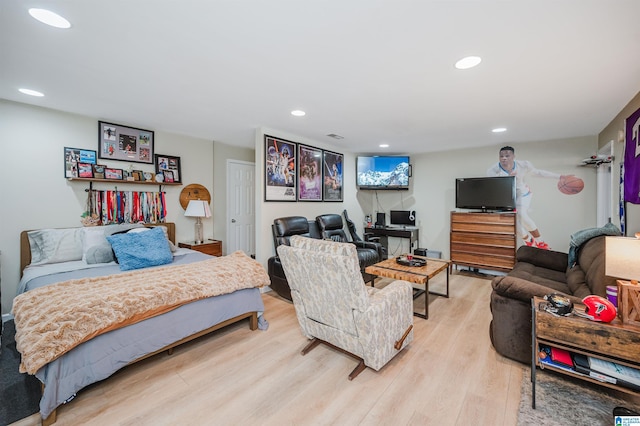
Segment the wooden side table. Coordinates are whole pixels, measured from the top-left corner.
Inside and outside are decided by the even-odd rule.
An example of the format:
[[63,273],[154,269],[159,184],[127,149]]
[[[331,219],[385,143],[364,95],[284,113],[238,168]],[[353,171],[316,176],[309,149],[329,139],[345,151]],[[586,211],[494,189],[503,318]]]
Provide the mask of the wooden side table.
[[[535,297],[532,300],[532,359],[531,364],[532,406],[535,410],[535,400],[536,366],[628,393],[639,395],[633,389],[615,384],[602,381],[589,375],[549,365],[545,365],[538,359],[538,345],[543,344],[590,357],[612,362],[640,370],[640,327],[623,325],[618,317],[610,323],[597,322],[574,315],[566,317],[562,316],[555,316],[543,310],[542,306],[546,303],[543,298]],[[576,309],[584,309],[582,305],[577,305]]]
[[182,248],[186,248],[198,251],[207,254],[214,256],[222,256],[222,242],[219,240],[209,240],[202,243],[190,242],[179,242],[178,246]]

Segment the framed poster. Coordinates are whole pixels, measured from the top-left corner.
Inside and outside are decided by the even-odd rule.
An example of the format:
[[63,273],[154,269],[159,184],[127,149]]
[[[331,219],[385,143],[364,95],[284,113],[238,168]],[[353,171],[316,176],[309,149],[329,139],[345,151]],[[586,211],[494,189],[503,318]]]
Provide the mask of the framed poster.
[[265,175],[265,201],[296,201],[296,188],[297,184],[296,171],[296,143],[265,135],[264,165]]
[[85,178],[92,178],[94,177],[93,170],[93,165],[89,163],[87,163],[79,162],[78,164],[77,162],[78,177]]
[[625,122],[625,132],[624,167],[624,181],[623,185],[624,189],[624,201],[636,204],[640,204],[640,116],[640,109],[638,109],[627,118]]
[[106,165],[94,164],[93,167],[93,177],[99,179],[105,179],[105,171]]
[[118,180],[123,180],[123,170],[121,169],[107,168],[104,169],[105,173],[105,179]]
[[140,129],[99,121],[98,125],[99,129],[99,143],[98,152],[99,158],[104,159],[142,163],[153,164],[154,131]]
[[343,162],[344,158],[343,154],[335,153],[328,151],[323,151],[323,201],[336,202],[343,201]]
[[[78,163],[91,164],[96,164],[96,151],[77,148],[64,147],[65,175],[66,178],[79,177],[78,168]],[[87,176],[86,167],[84,167],[83,174],[86,175],[81,177],[94,177],[92,176]]]
[[[156,174],[163,174],[165,177],[164,182],[169,182],[166,178],[169,174],[172,174],[172,179],[170,182],[181,183],[181,172],[180,157],[160,154],[156,154],[155,156]],[[169,171],[172,173],[163,173]]]
[[298,201],[322,201],[322,150],[317,148],[312,147],[299,144],[297,157],[299,161],[298,175],[299,179],[298,192]]

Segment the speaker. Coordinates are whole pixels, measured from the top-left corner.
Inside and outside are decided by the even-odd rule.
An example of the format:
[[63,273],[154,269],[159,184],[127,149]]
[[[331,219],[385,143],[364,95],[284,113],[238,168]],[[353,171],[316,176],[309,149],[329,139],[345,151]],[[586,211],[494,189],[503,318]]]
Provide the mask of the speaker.
[[408,217],[410,221],[415,222],[415,211],[410,211],[409,215]]
[[381,212],[383,213],[378,212],[376,217],[376,221],[375,225],[383,227],[386,226],[386,217],[385,213]]

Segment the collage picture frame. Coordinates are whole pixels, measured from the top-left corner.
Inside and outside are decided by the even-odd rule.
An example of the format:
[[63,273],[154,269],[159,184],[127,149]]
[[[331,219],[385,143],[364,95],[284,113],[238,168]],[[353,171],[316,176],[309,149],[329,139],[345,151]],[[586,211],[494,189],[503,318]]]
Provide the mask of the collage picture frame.
[[168,183],[182,183],[182,178],[180,158],[181,157],[161,154],[155,154],[155,163],[156,175],[163,175],[163,182]]
[[98,121],[98,134],[99,138],[98,155],[100,159],[123,161],[149,164],[153,164],[154,158],[154,132],[150,130],[136,128],[107,122]]
[[[64,147],[64,172],[66,178],[76,178],[80,177],[85,178],[93,178],[92,164],[96,164],[96,151],[77,148]],[[82,165],[82,176],[80,173],[80,165]],[[90,176],[88,175],[90,170]]]

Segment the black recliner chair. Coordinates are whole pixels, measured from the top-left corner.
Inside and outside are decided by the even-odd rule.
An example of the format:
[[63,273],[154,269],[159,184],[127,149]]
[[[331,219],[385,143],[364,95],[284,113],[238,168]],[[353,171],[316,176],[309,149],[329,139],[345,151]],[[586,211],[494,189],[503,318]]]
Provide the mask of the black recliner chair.
[[[348,242],[343,230],[342,219],[340,215],[321,215],[315,221],[311,221],[304,217],[298,216],[283,217],[275,219],[272,228],[275,249],[282,244],[290,245],[290,238],[294,235],[300,235],[306,237],[320,239],[324,238],[320,229],[320,221],[328,227],[327,231],[333,235],[325,237],[340,241]],[[383,247],[379,243],[359,241],[353,241],[357,248],[361,271],[365,282],[373,281],[375,277],[364,272],[364,268],[383,259],[381,255]],[[277,255],[268,259],[268,273],[271,282],[270,287],[280,296],[292,302],[291,291],[279,259]],[[338,229],[342,230],[342,237],[338,237]],[[318,220],[321,216],[323,219]]]
[[384,254],[382,245],[379,243],[363,241],[349,241],[344,230],[343,225],[342,216],[337,214],[324,214],[316,217],[316,221],[320,230],[321,234],[324,239],[330,239],[339,242],[348,242],[356,245],[360,268],[364,281],[373,283],[375,276],[366,273],[365,270],[366,267],[377,263],[386,258]]
[[[275,219],[272,225],[272,231],[275,249],[281,244],[290,245],[290,237],[294,235],[299,235],[307,237],[321,239],[321,236],[314,220],[309,222],[307,218],[299,216],[292,216]],[[276,255],[268,259],[268,272],[271,282],[270,287],[280,296],[292,302],[291,291],[279,258],[276,250]]]
[[[380,243],[380,237],[370,232],[371,233],[363,232],[364,239],[360,237],[357,233],[355,224],[348,216],[346,208],[343,213],[349,231],[351,235],[352,241],[365,241],[369,242]],[[387,249],[382,244],[381,246],[383,255],[381,260],[388,258]]]

